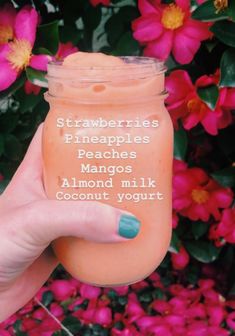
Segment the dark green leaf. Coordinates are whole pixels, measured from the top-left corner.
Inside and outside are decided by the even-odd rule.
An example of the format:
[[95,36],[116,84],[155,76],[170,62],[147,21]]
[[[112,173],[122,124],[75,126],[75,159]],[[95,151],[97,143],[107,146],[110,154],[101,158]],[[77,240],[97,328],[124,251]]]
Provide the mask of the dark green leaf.
[[178,253],[180,248],[181,243],[176,232],[173,230],[171,239],[170,248],[169,246],[169,251],[174,253]]
[[12,113],[9,109],[7,112],[0,115],[0,131],[3,133],[9,133],[13,131],[17,125],[18,124],[19,116],[18,114],[14,113]]
[[41,47],[39,47],[35,52],[35,54],[43,54],[52,56],[53,55],[52,52],[45,48]]
[[107,20],[107,21],[105,25],[105,30],[107,34],[107,38],[108,42],[111,46],[115,45],[122,34],[123,34],[124,30],[124,26],[122,21],[120,17],[121,16],[117,14],[112,16]]
[[235,47],[235,23],[231,21],[226,20],[222,20],[224,21],[217,22],[216,21],[210,29],[219,40],[223,43],[228,45],[232,47]]
[[4,178],[5,179],[1,181],[0,184],[0,194],[2,194],[6,188],[10,181],[11,180],[8,180]]
[[196,239],[197,239],[204,235],[208,230],[208,225],[204,222],[199,221],[195,222],[192,222],[192,232],[195,238]]
[[4,152],[4,139],[2,134],[0,134],[0,158],[1,156]]
[[215,261],[218,257],[221,250],[220,248],[215,247],[212,243],[203,241],[193,241],[189,242],[185,242],[185,246],[188,251],[190,254],[192,256],[199,261],[203,263],[209,263]]
[[225,187],[234,187],[235,185],[235,167],[229,167],[216,172],[212,174],[212,177],[220,184]]
[[42,302],[45,306],[49,306],[50,304],[53,300],[54,299],[53,294],[51,291],[47,291],[43,293],[42,298]]
[[223,87],[227,87],[225,86],[231,87],[235,87],[235,61],[234,63],[235,57],[235,50],[233,49],[229,49],[225,51],[222,57],[220,65],[221,71],[220,86]]
[[10,95],[17,91],[18,89],[22,87],[24,83],[26,78],[25,79],[25,74],[23,73],[9,88],[1,92],[0,93],[0,99],[4,99],[8,97]]
[[20,113],[24,113],[28,111],[32,111],[32,110],[39,102],[39,101],[43,99],[43,97],[41,91],[38,95],[30,94],[26,94],[24,90],[23,89],[19,90],[18,91],[15,95],[16,98],[20,104],[20,109],[19,107]]
[[228,15],[234,22],[235,20],[235,1],[233,0],[229,0],[229,6],[227,10]]
[[140,49],[138,42],[133,38],[132,33],[133,32],[126,32],[119,40],[115,49],[115,55],[126,56],[128,56],[133,55],[131,56],[139,55]]
[[84,24],[85,29],[91,32],[95,31],[94,30],[99,24],[101,20],[102,16],[101,7],[99,6],[95,7],[91,6],[89,6],[85,12],[84,10],[84,13],[82,17]]
[[72,333],[76,333],[76,335],[81,328],[81,323],[77,318],[72,316],[69,316],[65,318],[62,322],[62,324]]
[[59,40],[59,32],[58,27],[59,21],[55,21],[39,26],[37,32],[37,37],[35,45],[35,48],[44,48],[51,52],[52,54],[56,54],[57,50],[58,50]]
[[179,130],[174,132],[174,157],[181,160],[184,160],[187,150],[188,141],[186,132],[182,129]]
[[34,68],[28,67],[26,69],[26,74],[29,81],[36,85],[47,88],[48,84],[47,83],[47,79],[45,78],[46,74],[46,72],[41,71],[33,69]]
[[208,21],[216,21],[226,19],[228,16],[226,12],[225,11],[221,11],[217,13],[216,14],[216,9],[213,3],[214,2],[210,0],[205,2],[198,7],[196,9],[192,14],[192,18],[198,20],[207,22]]
[[215,85],[210,85],[210,86],[198,88],[197,91],[198,96],[205,102],[210,109],[214,110],[219,96],[219,91],[217,86]]
[[11,134],[6,134],[4,137],[5,146],[4,151],[5,156],[12,160],[17,161],[21,159],[22,157],[23,152],[22,151],[22,146],[18,139],[13,135]]
[[60,32],[60,40],[64,43],[68,42],[72,42],[74,45],[78,45],[77,44],[82,37],[83,33],[83,31],[78,29],[76,26],[76,25],[68,25],[60,27],[59,26]]

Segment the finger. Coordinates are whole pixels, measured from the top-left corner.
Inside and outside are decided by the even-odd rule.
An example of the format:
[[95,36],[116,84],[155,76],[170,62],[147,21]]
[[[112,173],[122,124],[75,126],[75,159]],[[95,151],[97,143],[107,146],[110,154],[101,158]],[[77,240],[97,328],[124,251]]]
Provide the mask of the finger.
[[41,178],[42,176],[42,152],[41,148],[42,144],[42,136],[43,124],[40,124],[30,144],[23,160],[18,168],[16,173],[14,177],[18,177],[30,179]]
[[79,202],[71,201],[42,200],[23,206],[23,214],[18,218],[23,218],[23,223],[21,220],[19,232],[29,235],[35,243],[41,245],[48,244],[53,240],[59,237],[66,236],[71,236],[80,237],[89,240],[99,242],[119,242],[134,238],[139,233],[140,227],[140,222],[136,217],[129,213],[100,202],[86,201]]
[[38,128],[32,140],[24,158],[22,162],[15,173],[10,183],[5,191],[5,195],[10,193],[13,201],[14,198],[15,190],[17,190],[17,203],[22,204],[27,203],[27,200],[32,200],[40,198],[46,198],[45,192],[43,187],[42,178],[42,152],[41,148],[42,142],[42,135],[43,123]]
[[[58,264],[58,262],[51,251],[48,249],[42,253],[37,260],[30,265],[17,279],[14,283],[4,290],[4,295],[1,296],[0,315],[0,322],[3,321],[17,310],[23,306],[35,295],[45,282]],[[30,286],[28,285],[30,279]],[[17,298],[17,300],[14,299]]]

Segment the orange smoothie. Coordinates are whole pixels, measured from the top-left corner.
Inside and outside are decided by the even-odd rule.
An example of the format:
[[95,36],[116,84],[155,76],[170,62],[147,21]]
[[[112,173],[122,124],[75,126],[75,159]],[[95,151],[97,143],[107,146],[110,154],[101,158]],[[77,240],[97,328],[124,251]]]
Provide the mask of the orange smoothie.
[[141,223],[140,233],[133,239],[120,243],[96,243],[75,237],[62,237],[53,242],[52,246],[58,259],[70,274],[81,281],[99,286],[116,286],[133,283],[143,279],[155,270],[166,254],[171,236],[172,192],[173,129],[170,117],[164,105],[164,65],[155,59],[142,57],[124,57],[120,58],[97,53],[90,54],[79,52],[67,57],[63,63],[51,63],[48,67],[48,76],[49,88],[45,98],[50,104],[50,110],[45,121],[43,133],[43,172],[45,188],[48,198],[57,200],[96,201],[105,203],[133,213]]

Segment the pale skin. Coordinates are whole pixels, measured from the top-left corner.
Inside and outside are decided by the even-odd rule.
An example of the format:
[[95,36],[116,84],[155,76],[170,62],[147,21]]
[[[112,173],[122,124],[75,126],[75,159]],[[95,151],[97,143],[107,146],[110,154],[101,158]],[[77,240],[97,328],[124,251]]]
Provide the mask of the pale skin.
[[88,201],[64,201],[48,200],[43,187],[42,172],[42,159],[41,150],[42,124],[37,131],[22,162],[4,193],[0,197],[0,323],[23,306],[32,298],[48,278],[51,273],[56,267],[58,263],[49,245],[55,239],[62,236],[74,236],[98,242],[121,242],[129,240],[118,235],[118,225],[120,218],[124,211],[98,202]]

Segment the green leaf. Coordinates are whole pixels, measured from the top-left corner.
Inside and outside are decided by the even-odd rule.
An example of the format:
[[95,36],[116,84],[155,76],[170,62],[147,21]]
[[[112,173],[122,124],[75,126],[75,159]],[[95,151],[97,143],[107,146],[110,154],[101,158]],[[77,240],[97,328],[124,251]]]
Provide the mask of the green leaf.
[[215,247],[212,243],[203,241],[192,241],[190,242],[185,242],[185,246],[188,251],[190,254],[192,256],[197,260],[203,263],[209,263],[215,261],[218,257],[221,250],[221,248],[219,248]]
[[2,134],[0,134],[0,158],[1,156],[4,152],[4,139]]
[[187,150],[188,141],[186,132],[182,129],[179,130],[174,132],[174,157],[181,160],[184,160]]
[[210,0],[203,3],[203,4],[196,8],[194,12],[192,14],[192,18],[198,20],[207,22],[210,21],[215,21],[222,20],[228,18],[226,11],[221,11],[218,13],[216,13],[216,9],[213,3],[214,2]]
[[219,85],[222,87],[227,87],[225,86],[231,87],[235,87],[235,61],[234,63],[235,57],[235,50],[233,49],[227,49],[223,54],[220,65],[221,71],[221,76]]
[[19,118],[19,114],[17,113],[12,113],[11,110],[9,110],[5,113],[0,115],[0,131],[3,133],[11,133],[16,127],[18,123]]
[[4,178],[5,179],[1,181],[0,184],[0,194],[2,194],[6,188],[10,181],[11,180],[8,180]]
[[39,101],[43,99],[43,96],[41,92],[38,94],[37,95],[33,94],[26,94],[24,90],[22,88],[20,91],[19,89],[15,95],[16,99],[20,104],[20,108],[19,109],[21,114],[22,114],[28,111],[32,111],[35,106],[39,103]]
[[13,135],[11,134],[6,134],[5,137],[5,143],[4,154],[10,159],[14,161],[17,161],[21,159],[23,153],[22,148],[22,146],[18,139]]
[[235,167],[229,167],[216,172],[212,174],[212,177],[220,184],[225,187],[234,187],[235,185]]
[[9,88],[1,92],[0,93],[0,100],[3,99],[7,98],[9,96],[15,92],[20,88],[22,87],[24,83],[26,78],[25,79],[25,74],[23,73]]
[[140,48],[138,42],[133,38],[132,34],[133,33],[129,31],[125,33],[124,33],[118,42],[116,47],[115,50],[115,55],[125,56],[132,55],[132,56],[139,55],[140,51]]
[[210,29],[219,40],[223,43],[228,45],[232,47],[235,47],[235,23],[230,21],[224,20],[223,21],[217,22],[216,21]]
[[210,109],[214,110],[219,96],[219,90],[217,86],[218,85],[212,85],[205,87],[201,87],[197,89],[197,93],[200,98],[205,102]]
[[81,322],[75,317],[71,316],[67,316],[62,322],[62,324],[72,333],[76,333],[76,335],[81,328]]
[[229,5],[227,11],[229,17],[234,21],[235,21],[235,1],[233,0],[229,0]]
[[84,21],[84,26],[89,32],[93,32],[99,24],[101,20],[102,16],[101,6],[94,7],[89,5],[89,7],[84,13],[82,17],[83,23]]
[[169,251],[174,253],[178,253],[180,248],[181,243],[179,238],[178,237],[178,236],[174,230],[173,230],[171,239],[170,248],[169,246]]
[[56,54],[59,44],[59,28],[58,30],[59,21],[55,21],[39,26],[37,32],[37,37],[35,45],[35,48],[44,48],[51,52],[52,54]]
[[195,222],[192,222],[192,232],[196,240],[197,239],[201,237],[208,231],[208,225],[204,222],[199,221]]
[[50,304],[53,300],[54,299],[53,294],[51,291],[47,291],[43,293],[42,298],[42,302],[45,306],[49,306]]
[[47,88],[48,87],[48,83],[46,77],[45,79],[46,73],[46,72],[41,71],[33,69],[34,68],[28,67],[26,69],[26,74],[29,81],[36,85]]

